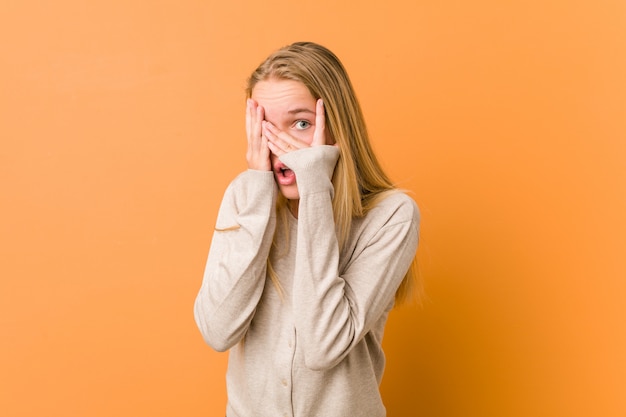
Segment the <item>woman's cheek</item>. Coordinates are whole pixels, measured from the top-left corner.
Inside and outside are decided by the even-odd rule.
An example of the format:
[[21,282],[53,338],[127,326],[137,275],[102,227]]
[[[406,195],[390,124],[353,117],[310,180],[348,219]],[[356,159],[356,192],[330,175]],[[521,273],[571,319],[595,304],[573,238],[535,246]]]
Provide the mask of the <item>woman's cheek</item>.
[[313,140],[313,134],[312,130],[310,133],[307,129],[307,131],[299,131],[294,134],[295,138],[302,142],[303,142],[310,146]]

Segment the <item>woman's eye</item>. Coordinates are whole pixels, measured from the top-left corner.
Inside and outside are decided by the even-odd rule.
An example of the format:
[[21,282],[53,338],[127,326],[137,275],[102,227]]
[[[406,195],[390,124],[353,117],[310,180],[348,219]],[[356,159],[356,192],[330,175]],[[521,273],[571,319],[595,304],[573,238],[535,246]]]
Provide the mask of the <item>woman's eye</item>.
[[299,130],[303,130],[309,127],[310,125],[310,123],[308,121],[304,120],[299,120],[301,121],[297,121],[295,125],[295,128]]

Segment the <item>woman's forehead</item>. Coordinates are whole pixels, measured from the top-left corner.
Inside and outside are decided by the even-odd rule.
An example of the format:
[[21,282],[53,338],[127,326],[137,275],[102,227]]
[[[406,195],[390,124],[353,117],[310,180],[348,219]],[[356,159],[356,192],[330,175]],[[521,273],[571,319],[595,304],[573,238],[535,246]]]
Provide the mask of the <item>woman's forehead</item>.
[[315,101],[310,92],[302,82],[292,80],[270,79],[269,80],[259,81],[254,88],[251,95],[254,100],[258,101],[262,100],[274,103],[281,103],[290,100],[308,100]]
[[267,115],[285,115],[306,112],[315,112],[315,107],[316,101],[304,84],[298,81],[270,79],[271,80],[261,81],[257,83],[252,91],[251,98],[264,108]]

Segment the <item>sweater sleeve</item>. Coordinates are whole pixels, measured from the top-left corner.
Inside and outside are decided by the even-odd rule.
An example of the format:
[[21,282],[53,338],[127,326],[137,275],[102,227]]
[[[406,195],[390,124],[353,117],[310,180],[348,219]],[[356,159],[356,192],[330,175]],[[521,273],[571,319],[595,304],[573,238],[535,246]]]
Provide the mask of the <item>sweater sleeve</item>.
[[248,328],[262,294],[265,282],[266,262],[271,245],[275,228],[275,212],[276,188],[272,172],[248,170],[237,177],[226,190],[218,215],[201,287],[195,301],[194,312],[196,322],[206,342],[217,351],[225,351],[241,340]]
[[331,183],[332,171],[327,169],[330,163],[337,158],[332,146],[308,148],[286,154],[280,159],[296,173],[300,198],[298,213],[298,232],[293,297],[294,312],[298,342],[303,351],[307,367],[316,370],[328,369],[339,363],[356,346],[393,302],[394,296],[416,253],[418,238],[419,213],[414,201],[404,194],[377,212],[374,219],[363,234],[366,243],[358,246],[341,275],[339,273],[339,252],[332,207],[333,188]]

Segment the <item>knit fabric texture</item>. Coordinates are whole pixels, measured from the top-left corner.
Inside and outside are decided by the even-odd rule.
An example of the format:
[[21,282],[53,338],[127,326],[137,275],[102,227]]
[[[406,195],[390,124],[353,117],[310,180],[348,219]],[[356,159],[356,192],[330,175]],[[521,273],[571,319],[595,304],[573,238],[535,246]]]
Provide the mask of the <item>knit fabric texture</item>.
[[[397,290],[415,255],[418,243],[419,211],[413,199],[401,192],[392,193],[361,218],[354,219],[348,241],[341,252],[338,246],[332,208],[333,189],[331,178],[338,156],[338,148],[331,146],[317,146],[287,153],[280,158],[296,175],[300,199],[297,219],[288,213],[286,222],[277,221],[276,202],[278,190],[271,171],[248,170],[240,174],[227,188],[218,215],[202,284],[195,303],[195,320],[206,342],[217,351],[230,350],[227,377],[227,417],[382,417],[386,415],[379,390],[385,364],[382,342],[384,327]],[[280,281],[280,291],[272,282],[267,272],[268,258]]]

